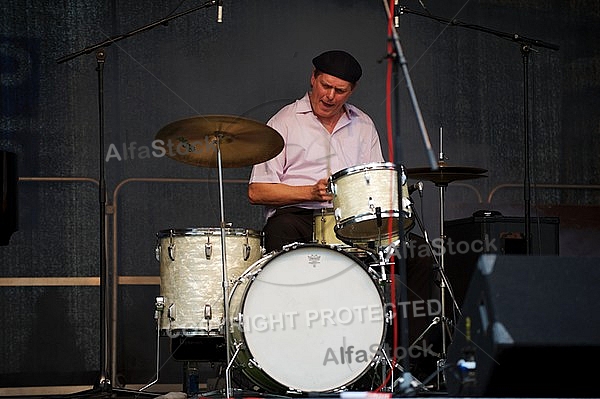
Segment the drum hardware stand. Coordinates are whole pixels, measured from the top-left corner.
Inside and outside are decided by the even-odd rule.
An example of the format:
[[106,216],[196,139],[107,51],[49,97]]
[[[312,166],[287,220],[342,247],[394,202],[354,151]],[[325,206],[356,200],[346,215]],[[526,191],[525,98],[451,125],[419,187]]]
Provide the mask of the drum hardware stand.
[[[412,83],[407,64],[396,27],[393,21],[395,14],[395,10],[391,10],[391,3],[387,0],[383,0],[384,8],[387,14],[388,20],[388,28],[391,33],[390,48],[391,54],[389,54],[390,60],[395,68],[394,75],[398,82],[398,75],[397,71],[399,66],[403,74],[407,87],[412,106],[417,120],[428,160],[432,170],[437,170],[438,167],[423,118]],[[410,381],[414,378],[408,370],[403,373],[405,382],[399,386],[407,393],[412,393]],[[403,324],[401,343],[402,341],[408,350],[409,343],[408,317]],[[406,282],[406,266],[405,255],[395,261],[400,263],[401,278]],[[402,167],[399,177],[398,189],[400,189],[406,180],[405,170],[400,156],[398,162]],[[401,141],[397,133],[394,142],[395,154],[401,154]],[[403,251],[405,248],[403,223],[402,216],[400,216],[400,227],[402,233],[400,237]],[[406,284],[401,284],[401,300],[407,301],[407,289]],[[410,365],[406,356],[405,365]]]
[[[427,244],[430,252],[436,264],[440,265],[440,261],[436,255],[434,249],[429,239],[427,231],[423,223],[418,214],[417,210],[416,210],[412,204],[413,209],[413,213],[416,221],[420,228],[423,233],[425,241]],[[427,334],[430,329],[439,323],[443,321],[451,324],[451,320],[445,317],[435,317],[430,324],[419,337],[415,339],[411,346],[413,347]],[[449,282],[445,273],[440,273],[441,277],[445,282],[446,286],[450,293],[450,296],[453,301],[454,308],[455,308],[460,316],[462,316],[462,313],[453,293]],[[439,358],[442,354],[434,354]],[[450,331],[448,327],[448,334],[450,334]]]
[[[394,67],[394,74],[398,86],[400,82],[398,78],[398,69],[401,69],[408,91],[411,102],[419,127],[428,160],[432,169],[437,171],[437,165],[434,154],[420,108],[415,93],[407,64],[397,30],[393,22],[394,13],[391,9],[391,2],[388,0],[383,0],[384,8],[387,14],[388,27],[391,34],[388,57],[390,66],[392,62]],[[398,187],[399,192],[406,179],[405,170],[402,164],[401,151],[401,141],[398,134],[394,137],[393,146],[396,154],[399,154],[397,163],[401,165],[401,173],[398,177]],[[404,383],[399,386],[403,393],[410,394],[414,392],[410,383],[414,378],[409,371],[409,362],[406,356],[404,360],[406,366],[403,375],[403,379]],[[408,318],[403,323],[401,342],[407,348],[409,343]],[[399,260],[396,256],[395,262],[400,264],[401,279],[406,280],[406,263],[405,258],[403,255]],[[403,250],[405,249],[404,238],[404,229],[402,215],[400,215],[399,225],[401,233],[400,238],[400,242]],[[407,300],[407,289],[406,284],[401,284],[401,300]],[[402,198],[402,193],[399,193],[399,198]]]
[[212,141],[217,150],[217,158],[219,190],[220,218],[221,240],[222,272],[222,281],[224,312],[224,333],[226,348],[225,347],[227,366],[225,370],[226,394],[226,398],[232,398],[232,392],[230,368],[235,357],[232,358],[230,351],[231,345],[229,334],[230,330],[229,309],[229,281],[227,273],[226,245],[225,228],[226,224],[224,215],[223,174],[221,146],[221,141],[223,138],[223,134],[215,131],[215,135]]
[[[436,270],[439,274],[440,278],[440,287],[441,315],[439,320],[432,322],[431,326],[440,322],[442,342],[441,352],[437,364],[438,373],[437,376],[437,385],[439,390],[445,382],[442,371],[444,368],[447,357],[448,339],[451,339],[452,333],[450,327],[451,322],[446,316],[446,291],[453,302],[453,306],[458,312],[459,316],[463,315],[456,301],[450,284],[445,273],[445,250],[446,238],[444,230],[445,210],[445,193],[448,183],[441,183],[436,183],[439,190],[440,232],[441,253],[440,253]],[[443,165],[446,158],[443,151],[443,131],[440,126],[439,143],[440,147],[439,158],[439,164]]]
[[[240,351],[244,345],[243,343],[238,343],[236,344],[235,345],[235,352],[230,356],[230,360],[228,359],[227,365],[225,369],[225,371],[226,377],[231,375],[231,369],[235,360],[237,357]],[[230,393],[232,389],[230,385],[228,385],[227,388],[228,389],[226,398],[228,399],[233,397]],[[226,339],[227,345],[232,345],[230,344],[229,343],[229,339],[228,335],[226,335]]]
[[[385,350],[381,350],[383,361],[390,371],[386,373],[383,368],[382,379],[385,380],[386,374],[390,375],[390,384],[388,388],[388,392],[394,392],[394,386],[401,386],[401,391],[405,393],[418,389],[422,389],[427,390],[423,383],[408,373],[409,374],[405,373],[405,369],[398,363],[392,364],[392,362]],[[394,377],[394,369],[396,368],[401,372],[401,376],[397,378]],[[389,325],[393,324],[390,317]]]
[[139,389],[140,392],[144,391],[148,388],[157,383],[159,379],[160,363],[160,320],[161,320],[165,305],[165,301],[163,296],[157,296],[155,299],[155,305],[154,318],[156,322],[157,333],[156,338],[156,368],[155,379],[146,385]]
[[[394,264],[400,268],[396,273],[390,273],[390,301],[396,296],[391,295],[396,289],[394,274],[398,274],[401,282],[406,282],[406,276],[405,236],[404,221],[404,216],[401,210],[398,217],[399,239],[388,246],[384,249],[380,246],[379,254],[382,277],[383,281],[387,281],[386,277],[385,266],[393,255],[395,257]],[[416,380],[409,371],[410,366],[408,356],[403,356],[402,360],[402,364],[390,360],[385,356],[386,360],[390,368],[391,392],[397,384],[402,394],[411,395],[414,391],[413,381]],[[408,353],[408,341],[409,337],[408,318],[398,325],[400,325],[400,346],[404,348],[406,353]],[[400,172],[398,175],[398,196],[402,196],[401,190],[407,179],[404,166],[400,164]],[[403,303],[407,301],[407,287],[405,283],[400,283],[400,301]],[[382,226],[381,213],[376,211],[378,229],[380,230]],[[402,374],[396,381],[393,372],[395,367],[398,367]],[[400,244],[401,252],[399,257],[397,253],[398,244]],[[395,339],[392,340],[392,350],[395,351]],[[393,336],[396,337],[397,330],[393,329]],[[393,315],[390,325],[394,326]],[[396,304],[392,304],[394,309]]]

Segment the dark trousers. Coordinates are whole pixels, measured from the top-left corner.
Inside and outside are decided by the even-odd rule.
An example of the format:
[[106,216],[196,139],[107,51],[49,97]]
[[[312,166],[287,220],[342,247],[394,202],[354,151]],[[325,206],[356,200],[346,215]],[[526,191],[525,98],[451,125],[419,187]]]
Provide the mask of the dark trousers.
[[279,250],[285,245],[296,242],[301,243],[310,243],[313,239],[313,218],[314,210],[295,207],[285,207],[277,210],[267,221],[263,229],[265,250],[268,252]]

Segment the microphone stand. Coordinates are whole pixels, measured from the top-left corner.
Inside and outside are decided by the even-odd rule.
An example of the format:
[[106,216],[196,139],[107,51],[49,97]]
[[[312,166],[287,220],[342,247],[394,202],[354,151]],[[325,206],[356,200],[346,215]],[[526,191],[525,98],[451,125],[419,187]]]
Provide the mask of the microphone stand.
[[119,41],[154,28],[160,25],[167,26],[169,21],[202,9],[217,5],[217,0],[211,0],[199,6],[190,9],[161,19],[136,29],[124,34],[113,36],[102,42],[92,45],[73,53],[62,57],[56,60],[58,64],[70,60],[82,55],[91,53],[91,52],[108,46]]
[[504,32],[472,24],[462,22],[456,19],[447,19],[427,13],[412,10],[404,6],[398,6],[397,10],[395,11],[396,15],[407,13],[418,15],[443,23],[449,26],[457,26],[487,33],[518,43],[522,54],[523,70],[523,85],[524,89],[523,98],[523,102],[524,128],[523,132],[524,154],[524,207],[526,250],[527,255],[531,255],[531,227],[530,212],[531,207],[530,194],[531,190],[529,154],[529,127],[530,123],[529,112],[529,57],[533,46],[541,47],[557,51],[559,47],[558,45],[526,37],[516,33],[512,33]]
[[[387,0],[383,0],[385,10],[387,14],[392,36],[393,54],[389,55],[395,61],[394,66],[396,72],[399,66],[402,71],[410,97],[411,103],[417,119],[422,139],[430,165],[432,170],[438,170],[438,165],[431,144],[423,118],[412,83],[406,59],[400,41],[397,31],[392,21],[392,17],[389,4]],[[400,289],[400,299],[404,304],[408,299],[407,274],[405,240],[405,231],[403,223],[404,216],[402,210],[399,214],[399,220],[398,224],[399,228],[401,249],[400,256],[395,256],[395,262],[399,267],[399,275],[401,280]],[[399,379],[399,388],[402,394],[410,395],[414,393],[414,386],[416,380],[409,371],[410,367],[409,356],[404,356],[402,360],[402,375]],[[403,353],[407,354],[410,346],[409,337],[408,315],[407,314],[401,325],[401,333],[400,344],[404,351]],[[402,198],[402,188],[407,179],[404,166],[402,164],[402,159],[398,159],[396,163],[400,164],[400,173],[398,173],[398,198]],[[399,132],[395,137],[393,145],[395,154],[401,154],[401,142]],[[395,285],[390,288],[395,289]]]
[[63,63],[85,54],[96,51],[98,88],[99,151],[98,155],[99,165],[99,211],[100,255],[99,268],[100,290],[100,359],[101,363],[99,379],[91,390],[76,394],[100,392],[104,393],[119,392],[130,392],[138,395],[155,396],[160,395],[133,390],[121,389],[115,390],[112,386],[111,375],[116,375],[116,352],[117,278],[115,274],[109,285],[109,273],[106,252],[106,183],[104,161],[104,68],[106,58],[105,47],[111,44],[160,25],[166,26],[169,21],[210,6],[217,5],[217,0],[211,0],[197,7],[175,14],[129,32],[125,34],[114,36],[102,42],[87,47],[81,50],[57,59],[56,63]]

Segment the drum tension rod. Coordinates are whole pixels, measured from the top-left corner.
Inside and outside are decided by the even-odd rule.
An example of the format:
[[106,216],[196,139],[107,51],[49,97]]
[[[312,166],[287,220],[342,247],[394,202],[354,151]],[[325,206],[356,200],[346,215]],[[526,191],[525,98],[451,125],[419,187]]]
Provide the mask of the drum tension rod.
[[154,319],[157,320],[159,319],[164,311],[165,303],[165,298],[162,296],[157,296],[155,300],[155,308]]

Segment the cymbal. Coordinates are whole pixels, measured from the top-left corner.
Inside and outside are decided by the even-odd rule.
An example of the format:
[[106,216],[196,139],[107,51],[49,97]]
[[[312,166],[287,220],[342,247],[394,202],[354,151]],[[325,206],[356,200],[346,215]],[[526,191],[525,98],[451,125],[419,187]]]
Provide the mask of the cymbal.
[[160,129],[156,136],[156,140],[161,140],[167,156],[181,162],[197,166],[214,168],[218,167],[217,150],[218,141],[221,154],[221,166],[225,168],[244,167],[264,162],[276,156],[282,151],[284,144],[282,136],[274,129],[258,121],[237,116],[221,115],[205,115],[179,120],[171,123]]
[[410,168],[406,169],[407,178],[425,180],[430,181],[437,185],[446,185],[451,182],[458,180],[466,180],[486,177],[488,176],[482,174],[487,172],[487,169],[461,166],[449,166],[442,162],[439,162],[437,171],[428,167]]

